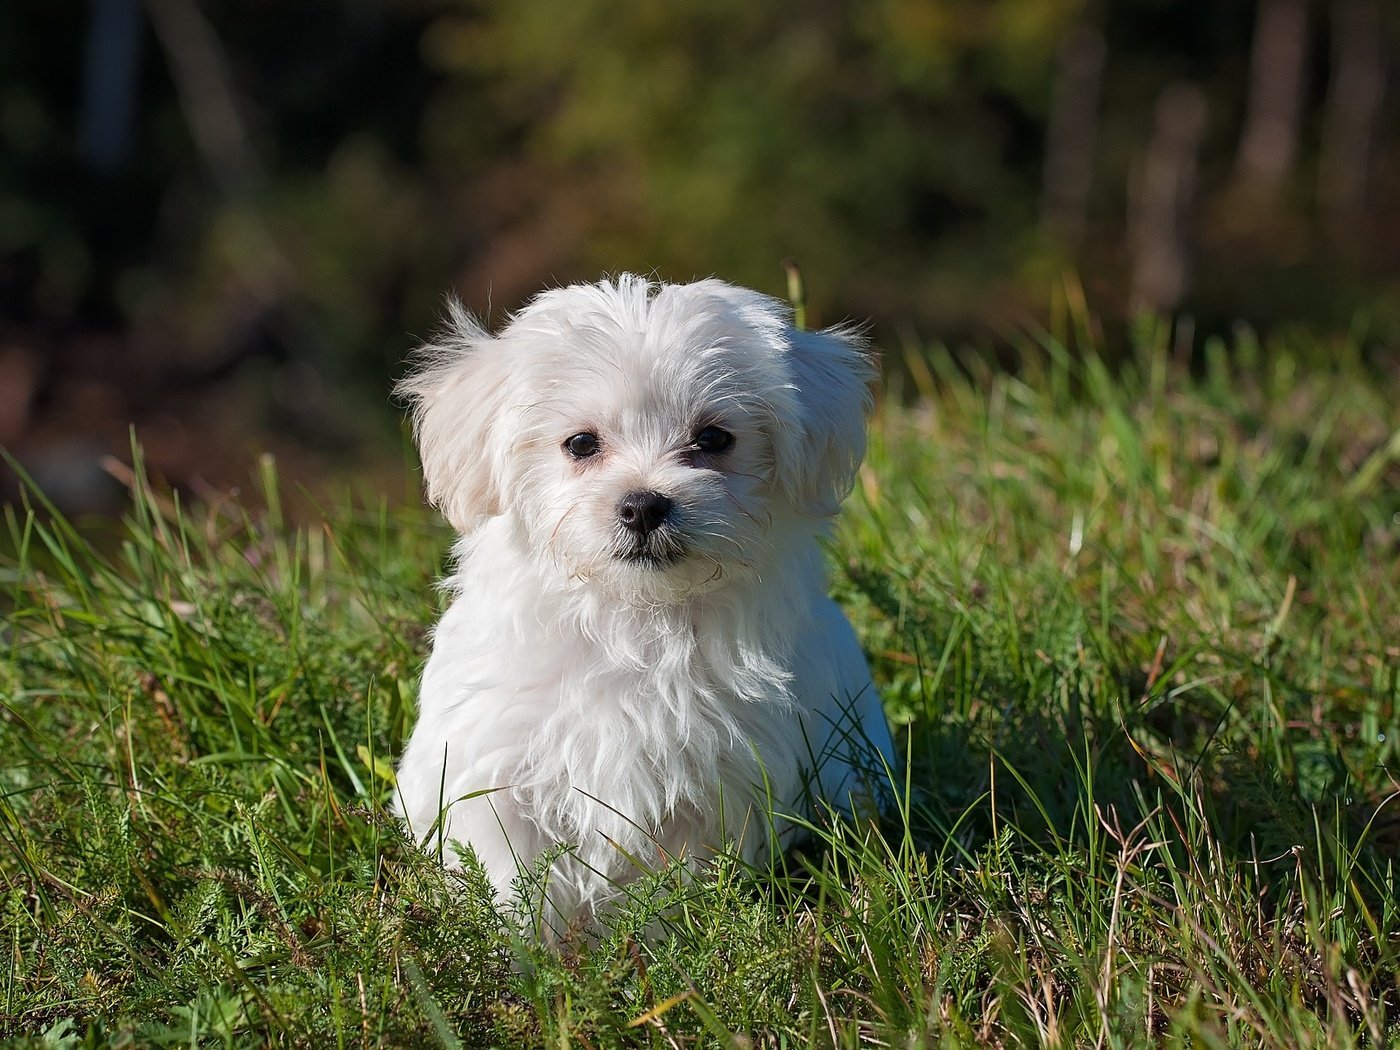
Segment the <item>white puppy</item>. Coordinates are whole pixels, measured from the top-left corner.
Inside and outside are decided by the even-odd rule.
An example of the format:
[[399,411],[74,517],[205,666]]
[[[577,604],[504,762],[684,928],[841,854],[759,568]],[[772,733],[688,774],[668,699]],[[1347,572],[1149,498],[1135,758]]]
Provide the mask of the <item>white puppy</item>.
[[493,337],[454,303],[449,327],[399,389],[410,398],[429,497],[459,531],[451,606],[437,626],[421,689],[419,718],[398,771],[398,808],[415,835],[456,863],[452,842],[470,845],[498,891],[509,892],[519,868],[560,843],[570,847],[548,870],[546,919],[576,921],[596,914],[642,866],[678,856],[700,858],[730,840],[751,860],[781,838],[782,816],[810,812],[814,797],[848,810],[852,792],[870,793],[893,758],[889,730],[854,632],[825,591],[820,537],[850,487],[863,453],[872,363],[849,331],[796,331],[781,302],[714,280],[670,286],[628,276],[541,293]]

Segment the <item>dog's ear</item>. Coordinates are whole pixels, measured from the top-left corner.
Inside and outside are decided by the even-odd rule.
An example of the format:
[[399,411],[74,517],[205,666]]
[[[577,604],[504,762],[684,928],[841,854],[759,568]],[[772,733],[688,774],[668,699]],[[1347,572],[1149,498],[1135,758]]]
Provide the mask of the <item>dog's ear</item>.
[[774,440],[777,481],[797,510],[812,516],[833,516],[852,487],[866,448],[866,418],[872,402],[870,385],[876,374],[872,352],[858,332],[846,327],[814,332],[788,328],[784,334],[788,345],[786,357],[800,427],[780,426]]
[[502,474],[505,456],[499,430],[509,382],[508,355],[455,298],[450,298],[446,329],[415,353],[412,370],[396,385],[395,394],[407,401],[420,454],[427,498],[463,536],[472,532],[488,518],[501,513]]

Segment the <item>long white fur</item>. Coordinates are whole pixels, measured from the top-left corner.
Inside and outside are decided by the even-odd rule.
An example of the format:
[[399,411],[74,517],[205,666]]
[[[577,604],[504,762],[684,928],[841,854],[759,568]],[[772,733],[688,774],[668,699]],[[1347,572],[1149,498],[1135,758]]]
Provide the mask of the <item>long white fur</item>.
[[[863,656],[848,622],[827,595],[819,539],[850,487],[863,454],[871,361],[849,331],[798,332],[782,303],[714,279],[676,286],[624,275],[615,280],[545,291],[493,336],[453,303],[446,334],[421,352],[419,366],[400,386],[411,401],[428,495],[460,533],[449,589],[455,598],[436,628],[419,698],[419,718],[398,770],[397,809],[424,844],[445,843],[444,861],[457,863],[453,842],[471,846],[497,890],[508,895],[519,870],[552,846],[569,847],[549,869],[546,920],[583,921],[616,898],[641,865],[682,855],[698,862],[729,839],[750,859],[758,859],[785,822],[817,798],[846,809],[852,793],[873,790],[870,768],[894,763],[889,731]],[[675,503],[668,535],[686,555],[667,565],[640,565],[619,557],[618,501],[639,489],[661,492]],[[694,435],[712,424],[734,433],[735,447],[720,457],[694,454]],[[571,434],[597,433],[600,454],[576,461],[562,447]]]

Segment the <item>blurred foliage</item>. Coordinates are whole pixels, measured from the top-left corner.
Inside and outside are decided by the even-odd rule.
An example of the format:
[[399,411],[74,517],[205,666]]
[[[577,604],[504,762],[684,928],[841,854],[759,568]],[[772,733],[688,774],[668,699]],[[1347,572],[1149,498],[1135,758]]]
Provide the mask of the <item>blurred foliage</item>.
[[[1339,60],[1331,38],[1340,6],[1371,0],[1327,0],[1309,7],[1297,155],[1279,192],[1267,196],[1240,180],[1235,155],[1247,114],[1255,4],[1180,5],[1162,0],[830,0],[802,6],[720,0],[622,6],[597,0],[290,0],[280,5],[219,0],[12,0],[0,9],[0,313],[8,339],[63,342],[75,332],[111,331],[149,372],[217,370],[252,355],[297,360],[334,379],[359,377],[380,391],[408,347],[431,326],[441,292],[455,286],[478,312],[500,313],[548,282],[632,268],[679,280],[712,273],[780,293],[785,256],[803,264],[823,321],[870,316],[885,340],[961,338],[1035,317],[1068,271],[1081,276],[1093,308],[1111,318],[1129,312],[1131,185],[1152,137],[1154,105],[1168,86],[1189,82],[1208,103],[1186,233],[1193,277],[1179,306],[1207,329],[1288,321],[1335,329],[1361,322],[1381,341],[1399,331],[1400,211],[1395,98],[1382,98],[1366,155],[1366,219],[1353,236],[1328,238],[1316,189],[1329,97]],[[1069,235],[1045,220],[1046,162],[1064,41],[1087,30],[1102,46],[1102,73],[1085,98],[1085,196],[1079,228]],[[124,46],[103,35],[99,13],[128,7],[140,22],[132,85],[135,118],[115,155],[99,162],[79,148],[81,127],[92,118],[94,68]],[[1397,13],[1378,2],[1383,57],[1396,66]]]
[[483,18],[441,20],[434,56],[449,69],[488,69],[501,112],[527,113],[524,154],[566,193],[554,205],[577,230],[573,262],[581,271],[627,265],[688,275],[712,270],[746,283],[774,288],[777,258],[795,256],[836,297],[879,315],[957,313],[963,296],[1015,273],[1035,217],[1040,90],[1051,54],[1045,46],[1075,16],[1077,3],[1039,0],[933,5],[904,2],[814,5],[807,11],[735,0],[657,5],[620,18],[604,0],[551,0],[527,5],[493,2]]

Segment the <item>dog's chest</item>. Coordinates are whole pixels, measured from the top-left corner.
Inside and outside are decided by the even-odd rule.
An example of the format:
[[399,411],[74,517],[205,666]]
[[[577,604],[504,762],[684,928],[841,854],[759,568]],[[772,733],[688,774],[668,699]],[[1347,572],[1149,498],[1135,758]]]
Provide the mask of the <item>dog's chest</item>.
[[592,779],[658,775],[676,766],[713,761],[718,752],[742,736],[739,713],[753,698],[740,695],[732,682],[726,681],[694,647],[657,647],[617,661],[608,653],[581,654],[561,664],[554,682],[544,688],[553,691],[551,710],[532,733],[532,755],[540,765],[559,764],[577,772],[591,766]]
[[734,674],[737,661],[702,644],[692,629],[628,634],[634,646],[621,654],[612,648],[580,644],[542,681],[537,686],[554,693],[543,706],[549,711],[532,729],[515,785],[523,797],[547,801],[560,821],[597,824],[600,809],[615,812],[621,820],[659,831],[684,815],[715,810],[715,797],[722,789],[745,795],[771,762],[778,773],[790,763],[779,751],[772,728],[785,709],[782,674],[775,668],[761,689],[756,674]]

